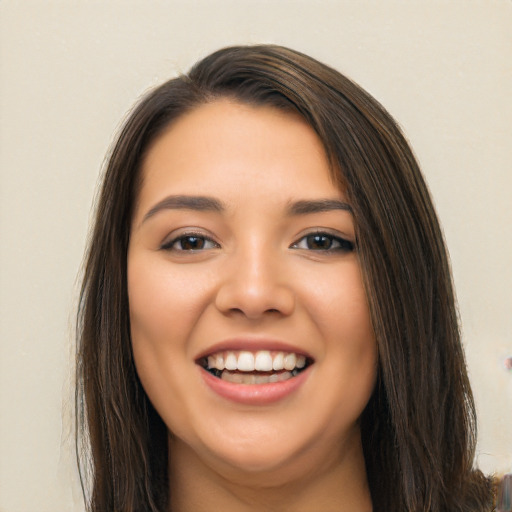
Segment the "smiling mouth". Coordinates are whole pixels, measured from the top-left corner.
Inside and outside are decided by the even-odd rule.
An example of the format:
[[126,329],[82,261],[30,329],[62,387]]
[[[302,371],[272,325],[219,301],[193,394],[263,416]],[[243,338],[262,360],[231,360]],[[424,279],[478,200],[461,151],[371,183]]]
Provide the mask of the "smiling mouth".
[[201,358],[196,362],[212,375],[227,382],[250,385],[257,384],[265,384],[281,382],[291,379],[313,364],[313,360],[304,355],[291,352],[261,350],[256,352],[244,351],[221,351]]

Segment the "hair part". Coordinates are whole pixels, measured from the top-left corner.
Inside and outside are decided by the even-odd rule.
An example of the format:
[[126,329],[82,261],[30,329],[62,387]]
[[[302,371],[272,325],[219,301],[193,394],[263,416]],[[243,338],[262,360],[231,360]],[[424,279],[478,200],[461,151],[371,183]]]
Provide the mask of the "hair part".
[[92,476],[89,510],[164,511],[169,501],[166,427],[150,403],[137,377],[131,349],[127,286],[127,254],[131,222],[141,178],[141,164],[152,145],[175,120],[201,105],[224,97],[252,106],[267,106],[300,114],[318,135],[328,156],[334,183],[343,188],[353,208],[359,257],[379,354],[378,378],[375,390],[361,418],[362,440],[373,504],[381,510],[406,511],[476,511],[491,507],[491,481],[472,469],[476,438],[475,409],[462,351],[450,269],[442,234],[427,188],[413,154],[394,120],[374,98],[338,72],[299,52],[269,44],[221,49],[199,62],[185,75],[168,81],[146,96],[130,115],[115,144],[105,172],[85,269],[78,315],[77,396],[78,423],[91,448]]

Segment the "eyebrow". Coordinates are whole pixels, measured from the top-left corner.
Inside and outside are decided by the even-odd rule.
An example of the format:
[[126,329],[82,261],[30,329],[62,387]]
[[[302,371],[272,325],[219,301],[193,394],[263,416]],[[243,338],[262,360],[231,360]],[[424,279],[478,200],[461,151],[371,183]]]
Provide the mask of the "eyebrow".
[[[197,211],[209,211],[221,213],[227,209],[222,202],[215,198],[206,196],[173,195],[165,198],[152,207],[145,215],[142,222],[144,222],[161,211],[171,209],[185,209]],[[317,200],[301,200],[289,203],[286,209],[287,216],[297,216],[339,210],[353,212],[352,207],[347,203],[343,201],[335,199],[321,199]]]
[[173,195],[165,198],[150,209],[145,215],[142,222],[144,222],[151,217],[163,210],[172,209],[185,209],[199,211],[205,211],[222,212],[226,209],[221,202],[213,197],[203,196]]
[[287,214],[290,216],[295,216],[326,212],[336,210],[341,210],[353,213],[352,207],[347,203],[343,201],[335,199],[321,199],[319,200],[301,200],[289,204],[287,208]]

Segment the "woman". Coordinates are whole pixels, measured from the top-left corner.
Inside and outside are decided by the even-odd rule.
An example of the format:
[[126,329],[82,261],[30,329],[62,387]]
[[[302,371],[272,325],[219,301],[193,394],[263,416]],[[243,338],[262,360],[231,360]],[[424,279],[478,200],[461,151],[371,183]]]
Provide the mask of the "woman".
[[476,433],[475,412],[461,346],[448,260],[429,194],[414,157],[394,121],[374,99],[341,74],[298,52],[275,46],[230,47],[204,58],[187,75],[168,81],[144,98],[128,119],[111,154],[104,179],[84,277],[79,320],[78,386],[77,399],[83,446],[90,444],[90,456],[82,456],[83,473],[90,462],[90,510],[157,511],[245,510],[479,511],[492,509],[491,481],[472,468]]

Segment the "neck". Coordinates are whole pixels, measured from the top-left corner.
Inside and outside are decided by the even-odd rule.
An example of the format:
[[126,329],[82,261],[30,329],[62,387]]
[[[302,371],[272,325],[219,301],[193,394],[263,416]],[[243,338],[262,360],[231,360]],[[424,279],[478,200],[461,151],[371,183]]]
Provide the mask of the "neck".
[[343,511],[350,512],[372,512],[372,507],[359,431],[356,432],[357,442],[352,440],[331,451],[328,461],[323,457],[321,462],[309,459],[309,463],[304,464],[299,461],[287,467],[280,467],[276,470],[260,472],[245,472],[240,468],[217,467],[209,461],[205,461],[187,445],[176,439],[170,439],[169,475],[170,479],[170,512],[209,512],[213,509],[225,512],[261,512],[261,510],[271,510],[277,512],[309,512],[321,510],[325,512]]

